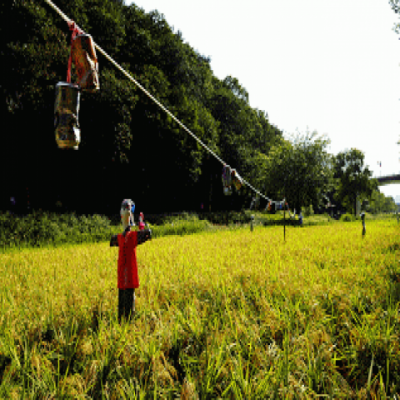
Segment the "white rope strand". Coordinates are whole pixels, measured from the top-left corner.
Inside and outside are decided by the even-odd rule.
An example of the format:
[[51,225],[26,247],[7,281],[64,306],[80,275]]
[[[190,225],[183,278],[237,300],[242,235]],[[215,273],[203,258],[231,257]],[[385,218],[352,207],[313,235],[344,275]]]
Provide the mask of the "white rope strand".
[[[94,42],[96,48],[118,69],[129,79],[136,85],[151,99],[183,128],[187,132],[196,140],[208,151],[216,158],[218,159],[221,164],[225,165],[225,162],[221,159],[209,148],[199,139],[182,123],[165,107],[155,98],[143,87],[128,73],[117,63],[99,46]],[[45,0],[48,1],[50,0]]]
[[[94,42],[96,49],[108,60],[119,70],[132,82],[137,86],[152,100],[163,110],[177,123],[188,133],[202,146],[216,158],[223,166],[227,164],[219,157],[197,137],[182,123],[165,107],[154,97],[138,82],[110,56],[98,45]],[[44,0],[47,4],[51,6],[67,23],[71,23],[73,21],[65,15],[51,0]],[[262,194],[252,186],[248,182],[242,178],[243,183],[249,187],[255,192],[266,200],[270,201],[272,200]]]
[[262,197],[268,201],[270,201],[272,200],[262,194],[251,185],[243,178],[242,179],[243,183],[244,183],[249,187],[255,192]]
[[73,22],[72,21],[72,20],[67,17],[58,7],[49,0],[44,0],[64,19],[67,23]]

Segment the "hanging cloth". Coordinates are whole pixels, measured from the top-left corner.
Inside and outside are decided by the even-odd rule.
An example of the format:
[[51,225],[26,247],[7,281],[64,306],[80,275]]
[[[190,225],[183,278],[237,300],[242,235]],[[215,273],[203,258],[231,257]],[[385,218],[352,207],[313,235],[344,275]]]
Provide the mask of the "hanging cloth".
[[292,214],[291,215],[291,211],[287,202],[285,204],[285,208],[288,212],[290,219],[294,219],[294,216],[296,215]]

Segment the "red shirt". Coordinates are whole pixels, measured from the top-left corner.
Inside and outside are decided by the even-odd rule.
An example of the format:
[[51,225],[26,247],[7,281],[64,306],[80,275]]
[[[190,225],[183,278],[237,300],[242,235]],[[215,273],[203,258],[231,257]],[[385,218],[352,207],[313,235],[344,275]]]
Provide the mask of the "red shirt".
[[122,233],[117,235],[119,249],[118,268],[118,289],[139,288],[139,283],[136,256],[137,236],[137,231],[130,231],[126,233],[125,238]]

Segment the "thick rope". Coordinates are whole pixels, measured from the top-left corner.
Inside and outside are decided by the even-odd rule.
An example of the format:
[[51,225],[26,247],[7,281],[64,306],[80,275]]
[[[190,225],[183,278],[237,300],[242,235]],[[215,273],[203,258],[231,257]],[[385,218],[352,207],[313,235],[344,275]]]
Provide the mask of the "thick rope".
[[[202,146],[216,158],[223,166],[227,164],[219,157],[197,137],[182,123],[165,107],[155,98],[138,82],[116,62],[98,45],[94,42],[96,49],[108,60],[119,70],[132,82],[137,86],[152,100],[163,110],[176,122],[188,133]],[[47,4],[53,8],[68,24],[71,24],[73,21],[69,18],[50,0],[44,0]],[[260,196],[269,201],[273,201],[266,196],[262,194],[251,185],[243,178],[242,179],[243,183],[245,184]],[[76,25],[78,29],[80,28]],[[284,198],[283,202],[286,200]]]

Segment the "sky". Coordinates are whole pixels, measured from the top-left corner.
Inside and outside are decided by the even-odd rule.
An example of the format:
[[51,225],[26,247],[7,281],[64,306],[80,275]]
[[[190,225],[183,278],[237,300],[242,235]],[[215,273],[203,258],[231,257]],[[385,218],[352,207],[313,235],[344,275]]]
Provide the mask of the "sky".
[[[246,0],[205,0],[199,1],[177,0],[135,0],[134,4],[148,12],[155,10],[162,14],[174,31],[182,33],[183,40],[203,56],[210,57],[212,71],[220,80],[230,75],[236,78],[249,94],[250,106],[268,113],[269,121],[283,131],[286,138],[290,138],[290,134],[316,132],[329,138],[331,143],[327,150],[331,155],[352,148],[360,149],[365,155],[364,162],[376,177],[400,173],[400,112],[400,35],[394,32],[394,27],[400,20],[391,8],[388,0]],[[400,184],[379,187],[386,196],[393,196],[400,204]],[[133,1],[125,0],[128,6]]]

